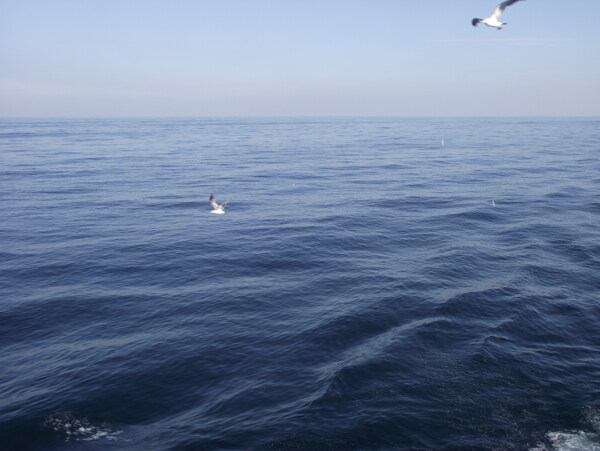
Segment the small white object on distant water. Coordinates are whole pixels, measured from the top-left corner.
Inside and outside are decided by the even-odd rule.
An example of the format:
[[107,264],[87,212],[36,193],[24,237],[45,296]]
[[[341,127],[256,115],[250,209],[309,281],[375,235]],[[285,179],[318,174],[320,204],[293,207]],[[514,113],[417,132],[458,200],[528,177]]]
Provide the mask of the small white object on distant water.
[[213,209],[210,213],[217,214],[225,214],[224,207],[229,203],[231,199],[230,199],[226,201],[221,204],[217,204],[215,200],[215,198],[213,194],[211,194],[209,198],[209,201]]
[[441,145],[444,146],[445,146],[445,142],[443,137],[441,140]]
[[476,18],[472,19],[472,25],[477,26],[480,22],[490,27],[494,27],[500,30],[503,26],[508,24],[500,21],[500,17],[501,17],[506,7],[511,5],[521,0],[506,0],[499,4],[496,8],[493,14],[489,17],[484,19]]
[[496,205],[494,200],[492,200],[492,206],[495,207],[496,207]]

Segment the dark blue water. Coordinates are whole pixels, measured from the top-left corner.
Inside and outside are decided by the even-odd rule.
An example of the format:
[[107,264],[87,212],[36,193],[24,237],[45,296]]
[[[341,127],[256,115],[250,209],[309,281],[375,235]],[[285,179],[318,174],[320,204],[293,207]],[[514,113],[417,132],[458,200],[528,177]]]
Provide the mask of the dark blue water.
[[[600,449],[600,119],[463,119],[342,119],[110,120],[3,120],[0,124],[0,448],[8,450],[511,450]],[[232,198],[225,215],[211,215],[207,196],[213,192],[219,201]]]

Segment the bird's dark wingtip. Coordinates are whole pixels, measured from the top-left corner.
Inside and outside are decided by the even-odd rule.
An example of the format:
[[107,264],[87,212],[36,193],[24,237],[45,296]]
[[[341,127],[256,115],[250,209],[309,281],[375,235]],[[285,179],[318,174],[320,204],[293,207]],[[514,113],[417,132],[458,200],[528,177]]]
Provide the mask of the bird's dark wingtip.
[[481,23],[481,19],[477,18],[473,18],[475,19],[472,19],[472,25],[476,27],[477,26],[480,21]]

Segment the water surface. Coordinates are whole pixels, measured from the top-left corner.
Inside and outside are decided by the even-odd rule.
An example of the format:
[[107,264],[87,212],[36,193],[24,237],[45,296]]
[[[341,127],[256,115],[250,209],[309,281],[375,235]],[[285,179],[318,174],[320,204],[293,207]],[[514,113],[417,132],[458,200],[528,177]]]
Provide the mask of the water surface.
[[[600,449],[600,120],[529,118],[438,119],[406,118],[1,120],[0,130],[0,448],[15,450],[243,450]],[[209,215],[211,192],[221,201],[232,197],[225,215]]]

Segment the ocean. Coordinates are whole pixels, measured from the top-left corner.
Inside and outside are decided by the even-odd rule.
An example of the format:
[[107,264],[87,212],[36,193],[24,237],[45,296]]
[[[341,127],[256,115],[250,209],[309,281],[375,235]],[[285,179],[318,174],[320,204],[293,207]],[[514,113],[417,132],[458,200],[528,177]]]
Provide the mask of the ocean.
[[[600,450],[600,118],[340,118],[88,119],[1,119],[0,133],[0,449],[10,450]],[[231,198],[224,215],[210,214],[209,194],[221,202]]]

